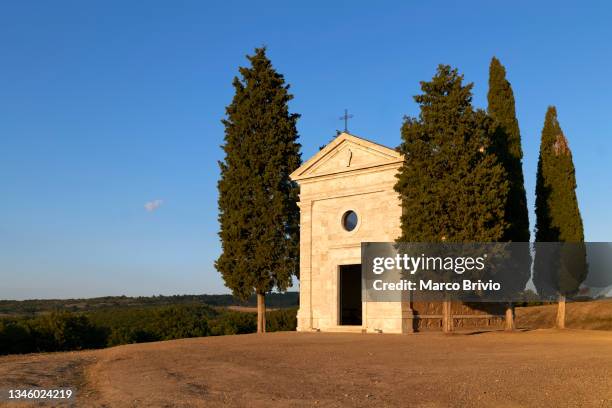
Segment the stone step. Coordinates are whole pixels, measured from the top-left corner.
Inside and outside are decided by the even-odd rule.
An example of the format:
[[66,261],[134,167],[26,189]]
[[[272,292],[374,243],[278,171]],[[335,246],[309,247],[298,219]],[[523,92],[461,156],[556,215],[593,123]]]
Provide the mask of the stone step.
[[323,332],[328,332],[359,333],[365,332],[365,327],[356,325],[344,325],[342,326],[335,326],[327,327],[319,331]]

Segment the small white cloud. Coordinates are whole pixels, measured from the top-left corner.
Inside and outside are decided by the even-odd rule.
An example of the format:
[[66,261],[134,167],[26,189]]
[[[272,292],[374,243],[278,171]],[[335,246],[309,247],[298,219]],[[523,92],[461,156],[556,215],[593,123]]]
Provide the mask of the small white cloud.
[[163,201],[164,200],[157,199],[152,201],[151,201],[144,204],[144,208],[149,212],[152,212],[156,210],[162,205]]

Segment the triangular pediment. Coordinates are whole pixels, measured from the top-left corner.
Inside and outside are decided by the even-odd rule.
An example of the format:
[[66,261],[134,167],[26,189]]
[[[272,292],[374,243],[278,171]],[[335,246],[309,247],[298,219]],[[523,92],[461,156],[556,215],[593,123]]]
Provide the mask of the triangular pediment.
[[291,174],[291,179],[296,180],[317,177],[385,165],[389,164],[400,163],[403,159],[400,153],[393,149],[347,133],[341,133],[331,142]]

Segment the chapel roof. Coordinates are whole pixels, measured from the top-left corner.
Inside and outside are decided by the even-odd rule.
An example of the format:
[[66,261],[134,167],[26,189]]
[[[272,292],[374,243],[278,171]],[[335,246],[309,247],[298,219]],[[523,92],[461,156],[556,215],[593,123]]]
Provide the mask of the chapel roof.
[[304,163],[289,176],[294,180],[299,180],[333,174],[365,169],[375,167],[400,163],[403,161],[403,156],[398,151],[394,149],[355,135],[343,132]]

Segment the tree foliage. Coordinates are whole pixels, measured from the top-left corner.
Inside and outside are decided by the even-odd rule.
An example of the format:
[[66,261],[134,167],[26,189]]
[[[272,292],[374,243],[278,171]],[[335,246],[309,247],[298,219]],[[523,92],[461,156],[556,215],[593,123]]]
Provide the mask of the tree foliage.
[[[523,154],[521,144],[521,138],[519,126],[516,116],[514,94],[510,83],[506,78],[506,69],[497,58],[493,57],[490,64],[489,72],[488,113],[494,122],[494,148],[499,159],[504,167],[509,185],[508,196],[505,207],[504,218],[506,229],[501,240],[511,242],[530,242],[529,220],[526,195],[522,165]],[[513,268],[507,272],[512,274],[506,277],[506,290],[522,291],[531,276],[531,255],[529,245],[518,247],[523,253],[518,256],[513,256],[508,262],[514,262]],[[507,314],[507,329],[513,329],[513,313],[509,310]]]
[[505,168],[509,183],[509,189],[504,218],[507,224],[507,228],[503,237],[502,241],[529,242],[530,238],[526,192],[524,186],[524,179],[522,167],[522,152],[520,131],[515,111],[515,100],[511,85],[506,78],[506,69],[495,56],[491,61],[489,75],[488,108],[488,113],[495,122],[495,135],[494,139],[498,156]]
[[224,160],[220,162],[221,176],[218,184],[220,236],[222,244],[222,253],[215,264],[226,284],[238,298],[246,299],[253,293],[264,294],[275,288],[286,290],[291,284],[293,275],[298,275],[299,225],[298,186],[289,179],[289,174],[299,167],[301,161],[296,126],[299,115],[289,112],[288,102],[293,98],[282,75],[276,72],[266,54],[265,48],[258,48],[253,55],[247,57],[251,66],[239,68],[241,78],[235,78],[233,82],[235,94],[231,103],[226,109],[226,118],[222,121],[225,127]]
[[[535,203],[536,221],[536,242],[566,242],[571,244],[554,247],[552,253],[544,255],[547,246],[542,245],[540,251],[536,250],[534,269],[534,282],[540,294],[547,295],[550,290],[554,290],[561,295],[570,295],[576,292],[587,274],[586,250],[583,244],[584,238],[583,225],[575,190],[577,186],[572,155],[568,142],[558,122],[556,108],[552,106],[548,108],[542,133],[536,181],[536,199]],[[556,262],[552,266],[549,262]]]
[[558,121],[556,108],[552,106],[548,108],[542,133],[536,181],[536,200],[535,204],[536,220],[536,242],[584,242],[583,225],[575,191],[576,187],[575,169],[572,156],[567,139],[563,133]]
[[64,312],[53,312],[46,315],[29,319],[6,319],[0,323],[0,354],[23,353],[38,351],[64,351],[103,347],[105,344],[107,332],[104,328],[94,325],[86,316]]
[[497,157],[492,142],[494,128],[492,120],[481,110],[475,110],[472,106],[472,84],[463,85],[463,76],[449,66],[441,64],[430,82],[421,82],[422,94],[415,96],[415,100],[420,106],[419,118],[407,117],[401,129],[402,139],[400,150],[406,158],[397,176],[398,180],[395,187],[402,199],[401,235],[397,241],[428,242],[488,242],[502,240],[507,226],[504,216],[509,186],[503,166]]
[[[256,313],[240,312],[198,304],[179,304],[181,305],[142,307],[127,307],[123,306],[79,313],[63,312],[53,312],[33,317],[17,317],[0,319],[0,355],[6,354],[89,349],[133,343],[138,343],[182,338],[253,333],[256,328]],[[267,313],[268,331],[292,331],[296,329],[296,308],[274,310]]]

